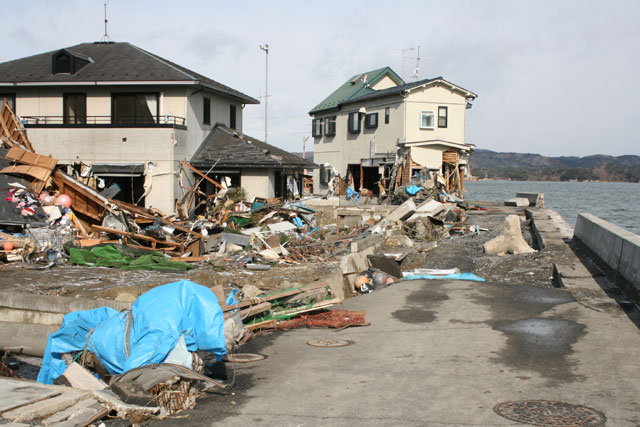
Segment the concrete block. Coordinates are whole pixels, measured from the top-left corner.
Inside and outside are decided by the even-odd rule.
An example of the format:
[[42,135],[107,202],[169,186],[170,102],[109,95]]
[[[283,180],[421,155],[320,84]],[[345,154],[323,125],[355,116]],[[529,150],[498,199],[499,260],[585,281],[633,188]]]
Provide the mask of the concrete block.
[[249,245],[250,240],[250,236],[243,234],[238,234],[234,233],[222,232],[220,237],[222,242],[232,243],[239,246],[244,247]]
[[519,192],[517,193],[516,194],[516,198],[527,198],[529,201],[529,206],[533,206],[541,208],[545,207],[544,206],[544,193],[533,193],[523,192]]
[[444,204],[439,202],[435,200],[429,200],[418,205],[416,209],[416,213],[427,213],[431,215],[436,215],[444,210]]
[[526,207],[530,205],[529,199],[525,198],[510,198],[504,202],[505,206]]
[[384,236],[376,234],[377,235],[366,236],[368,237],[351,242],[350,247],[351,252],[354,253],[362,252],[362,251],[383,241],[384,240]]
[[399,220],[403,220],[408,218],[416,211],[416,207],[415,203],[413,199],[409,199],[402,204],[388,215],[386,218],[389,222],[395,222]]
[[295,225],[290,222],[286,221],[285,221],[277,223],[271,224],[268,225],[269,230],[279,232],[285,232],[295,230],[298,228]]

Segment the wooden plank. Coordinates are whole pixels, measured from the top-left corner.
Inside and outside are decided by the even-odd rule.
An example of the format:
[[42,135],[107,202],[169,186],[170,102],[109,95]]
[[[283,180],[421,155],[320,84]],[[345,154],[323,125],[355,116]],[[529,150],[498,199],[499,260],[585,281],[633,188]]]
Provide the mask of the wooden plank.
[[183,245],[179,243],[170,242],[166,240],[162,240],[154,238],[149,236],[128,232],[100,226],[96,225],[92,225],[92,229],[98,231],[113,234],[120,235],[142,240],[148,241],[153,243],[160,244],[168,246],[182,248]]
[[85,408],[89,408],[96,404],[100,405],[100,409],[102,407],[96,399],[88,395],[87,397],[79,401],[74,405],[66,409],[59,411],[52,415],[40,421],[40,424],[44,426],[55,425],[57,427],[62,423],[70,420],[71,417],[76,418],[75,416],[84,411]]
[[[262,313],[271,309],[272,304],[268,302],[263,302],[256,305],[251,306],[248,308],[244,309],[239,312],[242,319],[256,315]],[[225,319],[231,317],[236,313],[225,313],[224,316]]]
[[51,171],[55,168],[58,160],[52,157],[29,152],[18,146],[13,146],[7,153],[5,157],[10,160],[21,163],[44,168]]
[[271,301],[295,295],[327,286],[326,283],[318,283],[301,288],[293,289],[279,293],[265,296],[246,301],[243,301],[237,304],[230,305],[226,305],[222,306],[223,312],[227,312],[235,309],[242,308],[257,304],[263,301]]
[[81,366],[76,362],[72,362],[67,368],[63,374],[64,378],[68,381],[71,387],[82,390],[103,390],[108,386],[102,381],[94,376],[87,370]]
[[203,235],[202,234],[180,225],[174,222],[170,221],[163,217],[153,215],[153,214],[146,209],[132,204],[116,200],[108,199],[113,203],[119,207],[124,210],[129,210],[134,213],[148,219],[153,220],[157,218],[161,220],[163,224],[192,235],[205,239],[208,237]]
[[222,190],[224,190],[224,189],[221,184],[209,177],[190,164],[184,161],[180,161],[182,165],[185,166],[203,178],[211,183],[218,188]]
[[203,262],[210,258],[207,256],[199,256],[195,257],[191,256],[187,257],[181,257],[177,256],[179,257],[171,257],[170,260],[176,262]]
[[270,319],[272,320],[268,320],[249,325],[245,325],[244,327],[249,331],[254,331],[260,329],[265,329],[274,327],[277,323],[277,319]]
[[36,383],[23,380],[0,378],[0,413],[14,409],[25,405],[56,396],[61,394],[60,390],[56,388],[42,386]]
[[16,165],[3,168],[0,173],[14,173],[28,175],[37,179],[41,181],[46,181],[50,175],[50,171],[44,168],[38,166],[24,165]]
[[79,400],[88,395],[89,392],[70,389],[57,396],[36,402],[8,411],[2,413],[2,417],[11,421],[18,422],[30,421],[41,418],[47,417],[61,410],[63,410],[73,405]]

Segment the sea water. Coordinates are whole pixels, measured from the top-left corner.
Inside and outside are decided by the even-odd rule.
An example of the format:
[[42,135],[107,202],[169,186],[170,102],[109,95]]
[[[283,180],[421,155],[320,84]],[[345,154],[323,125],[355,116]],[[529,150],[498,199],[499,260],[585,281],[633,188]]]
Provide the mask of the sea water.
[[640,183],[596,182],[561,182],[539,181],[493,181],[485,181],[465,182],[466,195],[464,199],[471,200],[502,201],[515,197],[518,192],[544,193],[546,207],[557,211],[570,226],[575,226],[578,213],[590,213],[636,234],[640,236]]

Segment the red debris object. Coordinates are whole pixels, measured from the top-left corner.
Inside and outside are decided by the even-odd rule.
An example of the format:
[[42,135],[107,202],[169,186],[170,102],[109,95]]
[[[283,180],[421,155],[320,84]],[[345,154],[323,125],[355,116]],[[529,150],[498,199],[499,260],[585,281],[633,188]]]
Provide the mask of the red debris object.
[[297,318],[279,322],[275,327],[276,330],[289,330],[303,327],[314,328],[326,328],[343,329],[352,326],[367,326],[371,324],[365,321],[366,311],[333,310],[331,311],[309,315],[304,315]]

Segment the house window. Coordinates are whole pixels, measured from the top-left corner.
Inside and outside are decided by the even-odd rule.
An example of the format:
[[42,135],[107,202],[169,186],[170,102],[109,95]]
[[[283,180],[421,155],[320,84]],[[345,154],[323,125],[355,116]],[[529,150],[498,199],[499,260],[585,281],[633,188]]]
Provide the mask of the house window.
[[68,74],[72,73],[72,59],[70,55],[66,53],[61,52],[53,57],[53,74]]
[[336,116],[332,116],[325,118],[325,136],[335,136],[336,132]]
[[423,129],[434,129],[434,112],[432,111],[421,111],[421,119],[420,128]]
[[86,94],[82,93],[69,93],[63,95],[63,124],[86,124]]
[[13,93],[0,93],[0,104],[4,103],[4,101],[5,97],[11,109],[15,114],[15,94]]
[[234,105],[230,105],[230,128],[232,129],[236,129],[236,106]]
[[323,119],[319,118],[320,119],[313,119],[312,124],[312,135],[315,139],[322,136],[322,131]]
[[159,111],[159,94],[155,93],[120,93],[116,94],[112,94],[112,124],[126,124],[147,125],[157,123]]
[[440,106],[439,108],[438,106],[438,127],[441,128],[447,128],[448,120],[448,107],[444,106]]
[[210,98],[204,97],[203,100],[203,124],[208,125],[211,123],[211,111]]
[[385,110],[385,124],[389,124],[390,122],[390,107],[386,107]]
[[369,129],[378,127],[378,113],[373,113],[369,114],[366,114],[365,119],[365,128],[369,128]]
[[360,119],[360,113],[358,112],[351,112],[353,113],[349,113],[348,120],[348,132],[352,134],[356,134],[360,133],[361,128]]

